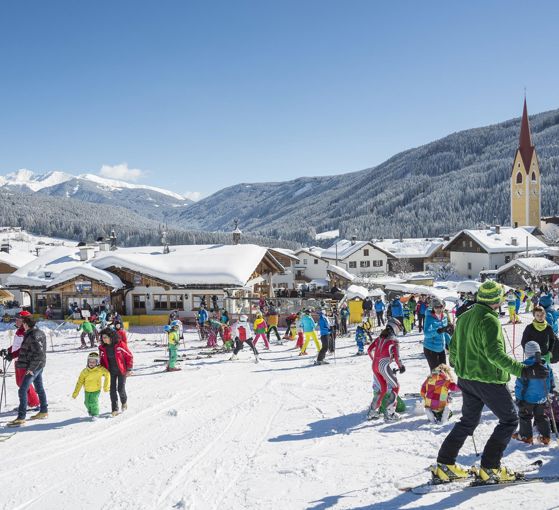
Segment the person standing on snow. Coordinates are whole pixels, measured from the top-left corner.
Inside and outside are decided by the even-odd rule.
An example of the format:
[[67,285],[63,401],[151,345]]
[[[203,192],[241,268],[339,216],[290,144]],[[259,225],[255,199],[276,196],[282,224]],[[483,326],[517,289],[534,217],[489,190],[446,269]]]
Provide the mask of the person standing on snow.
[[268,327],[266,332],[266,336],[269,343],[272,330],[275,334],[277,344],[281,345],[283,343],[280,336],[278,331],[279,313],[278,308],[271,301],[268,308],[267,317],[267,323]]
[[554,363],[559,361],[559,340],[551,327],[546,320],[546,313],[543,307],[536,305],[533,310],[534,321],[526,326],[523,333],[521,344],[524,350],[527,343],[534,340],[540,347],[541,356],[549,363]]
[[481,483],[496,483],[515,480],[517,474],[501,465],[501,458],[518,424],[518,415],[507,385],[511,374],[528,379],[546,379],[549,371],[541,364],[526,366],[507,355],[505,350],[503,334],[497,311],[503,299],[503,289],[501,285],[491,280],[486,280],[479,288],[475,305],[461,316],[457,322],[450,348],[450,363],[458,377],[458,385],[463,394],[462,416],[443,442],[438,453],[437,462],[431,469],[433,479],[443,482],[469,477],[470,471],[455,463],[457,456],[467,438],[473,434],[480,421],[484,404],[498,417],[499,422],[485,446],[481,460],[481,466],[476,474]]
[[233,353],[230,359],[232,361],[238,359],[238,352],[243,349],[243,343],[247,343],[252,350],[255,357],[255,363],[259,363],[259,354],[253,342],[253,333],[252,331],[246,315],[241,315],[238,321],[232,325],[232,337],[234,340],[234,348]]
[[418,323],[418,327],[419,333],[423,332],[424,326],[425,317],[427,312],[427,304],[424,296],[420,296],[416,306],[416,312]]
[[[395,319],[403,325],[404,321],[404,314],[403,305],[400,299],[400,296],[396,296],[394,300],[391,303],[391,317]],[[402,332],[405,336],[406,332],[402,326]]]
[[362,315],[363,319],[368,318],[366,319],[370,318],[371,313],[373,306],[372,300],[371,300],[369,296],[366,296],[362,303]]
[[270,349],[269,343],[266,334],[268,328],[266,322],[263,317],[263,312],[257,312],[253,327],[255,333],[254,342],[255,347],[258,341],[261,337],[264,342],[266,351]]
[[44,389],[42,376],[44,368],[46,364],[46,337],[44,332],[35,327],[35,320],[30,316],[25,316],[22,320],[22,325],[25,332],[23,341],[19,350],[19,354],[16,363],[16,368],[23,369],[25,374],[18,392],[19,400],[19,405],[17,418],[6,425],[9,427],[18,427],[25,424],[28,402],[27,397],[30,386],[34,383],[40,402],[40,411],[31,417],[32,420],[48,418],[48,405],[46,393]]
[[376,298],[374,305],[377,321],[377,326],[380,327],[384,325],[385,325],[384,315],[385,305],[380,296]]
[[319,313],[319,326],[320,332],[321,348],[318,354],[315,364],[318,365],[325,364],[329,364],[325,360],[326,353],[329,348],[329,344],[332,342],[331,337],[331,328],[326,314],[326,310],[321,310]]
[[99,415],[99,397],[102,387],[102,381],[104,377],[104,391],[109,392],[110,375],[107,369],[99,365],[99,356],[97,352],[93,352],[88,355],[86,368],[81,371],[72,396],[73,399],[77,398],[83,385],[85,396],[84,403],[90,417],[94,421]]
[[344,303],[341,307],[340,311],[341,327],[341,335],[344,336],[348,334],[348,322],[350,314],[347,303]]
[[390,318],[387,322],[386,327],[368,348],[368,354],[372,361],[372,365],[374,381],[373,387],[375,388],[374,395],[367,416],[367,420],[374,420],[379,419],[381,415],[380,408],[387,393],[390,389],[390,397],[386,403],[384,415],[386,421],[391,421],[398,420],[399,416],[396,412],[399,388],[399,384],[394,371],[389,364],[395,361],[401,374],[405,372],[405,367],[400,360],[399,355],[399,343],[397,337],[403,330],[402,323],[394,318]]
[[304,342],[299,355],[307,355],[306,349],[311,339],[314,341],[317,351],[321,351],[321,345],[317,337],[316,330],[316,324],[313,318],[312,318],[310,310],[305,310],[302,316],[301,321],[304,337]]
[[429,366],[431,372],[437,367],[442,364],[446,365],[446,355],[445,350],[449,347],[453,330],[444,311],[444,302],[437,298],[433,298],[430,304],[431,308],[427,311],[424,328],[424,354]]

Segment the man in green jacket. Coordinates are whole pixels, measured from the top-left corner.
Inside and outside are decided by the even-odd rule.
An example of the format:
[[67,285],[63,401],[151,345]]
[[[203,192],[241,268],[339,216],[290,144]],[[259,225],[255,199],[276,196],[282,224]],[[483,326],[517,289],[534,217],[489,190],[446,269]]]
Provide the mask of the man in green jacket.
[[85,348],[87,347],[85,339],[87,337],[89,338],[91,347],[95,347],[95,334],[94,332],[95,328],[94,324],[90,322],[88,317],[86,317],[83,323],[78,327],[78,331],[82,331],[80,338],[81,342],[81,348]]
[[483,483],[496,483],[516,479],[515,473],[501,466],[501,458],[518,424],[518,415],[511,395],[506,385],[511,375],[535,379],[546,379],[547,369],[538,363],[528,367],[517,361],[506,354],[501,324],[498,317],[499,306],[503,299],[504,293],[501,285],[491,280],[486,280],[480,288],[474,306],[460,317],[457,323],[450,347],[450,364],[454,367],[463,398],[462,417],[445,439],[438,453],[437,464],[431,468],[434,480],[445,482],[468,477],[471,472],[456,464],[456,458],[467,437],[472,435],[479,423],[484,404],[498,417],[499,422],[485,446],[482,456],[480,469],[475,471],[477,478]]

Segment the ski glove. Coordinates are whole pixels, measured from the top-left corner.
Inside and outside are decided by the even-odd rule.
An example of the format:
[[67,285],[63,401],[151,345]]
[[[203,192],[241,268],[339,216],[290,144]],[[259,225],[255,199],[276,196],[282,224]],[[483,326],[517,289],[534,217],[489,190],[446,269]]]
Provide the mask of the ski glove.
[[527,366],[523,367],[521,377],[527,379],[545,379],[548,377],[549,371],[544,365],[540,364],[533,364],[535,365]]
[[438,334],[441,334],[447,332],[447,328],[449,327],[441,327],[436,330]]
[[406,369],[404,365],[402,365],[399,367],[399,371],[401,375],[402,374],[404,373]]

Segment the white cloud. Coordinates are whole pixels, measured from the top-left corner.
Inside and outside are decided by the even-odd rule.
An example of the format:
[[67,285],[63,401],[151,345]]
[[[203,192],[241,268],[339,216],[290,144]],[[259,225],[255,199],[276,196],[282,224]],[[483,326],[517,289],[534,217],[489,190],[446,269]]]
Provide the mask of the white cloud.
[[201,199],[202,197],[202,193],[198,191],[188,191],[182,194],[182,195],[186,198],[191,200],[195,202]]
[[103,165],[99,171],[99,175],[108,178],[127,181],[132,181],[134,182],[145,175],[145,171],[138,169],[128,168],[128,164],[124,162],[120,164],[114,165]]

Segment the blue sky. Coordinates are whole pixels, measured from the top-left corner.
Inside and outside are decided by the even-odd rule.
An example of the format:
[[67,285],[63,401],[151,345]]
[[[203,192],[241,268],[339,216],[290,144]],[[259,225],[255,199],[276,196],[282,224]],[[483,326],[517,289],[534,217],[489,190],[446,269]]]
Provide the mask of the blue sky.
[[452,132],[497,122],[520,115],[525,86],[530,114],[558,108],[559,74],[558,2],[480,1],[460,2],[288,0],[220,1],[91,1],[4,1],[0,8],[1,64],[0,175],[25,167],[38,172],[60,170],[72,173],[98,173],[103,166],[127,164],[139,182],[165,187],[180,193],[199,192],[206,194],[239,182],[270,181],[354,171],[376,165],[400,151],[437,139]]

